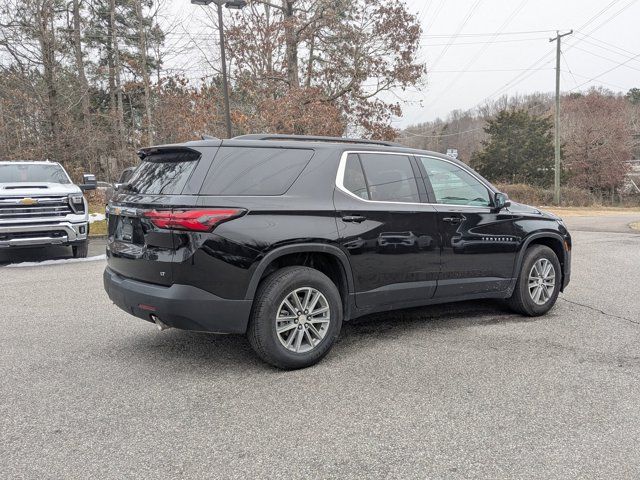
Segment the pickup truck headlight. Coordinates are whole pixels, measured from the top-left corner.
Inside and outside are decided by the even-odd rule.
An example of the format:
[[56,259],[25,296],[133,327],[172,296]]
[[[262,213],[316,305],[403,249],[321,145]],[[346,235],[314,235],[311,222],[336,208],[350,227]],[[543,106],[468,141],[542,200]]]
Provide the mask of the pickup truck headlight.
[[72,210],[76,213],[85,213],[85,207],[84,198],[82,194],[70,194],[69,197],[69,203]]

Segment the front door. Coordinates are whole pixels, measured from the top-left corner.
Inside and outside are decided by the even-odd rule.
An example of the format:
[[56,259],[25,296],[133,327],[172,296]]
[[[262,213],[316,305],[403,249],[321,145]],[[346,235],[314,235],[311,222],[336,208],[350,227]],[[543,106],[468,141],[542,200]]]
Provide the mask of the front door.
[[426,303],[434,294],[439,270],[440,254],[437,242],[437,210],[431,205],[426,204],[426,191],[419,172],[411,157],[403,154],[372,152],[355,152],[343,155],[340,166],[336,191],[334,198],[341,244],[349,255],[355,283],[357,307],[365,309],[386,306]]
[[441,243],[441,267],[435,298],[454,298],[467,295],[483,295],[506,290],[512,281],[517,244],[513,222],[514,217],[506,208],[499,211],[492,208],[493,196],[488,187],[471,172],[448,160],[433,157],[421,156],[417,158],[422,167],[431,199],[437,211],[437,220]]

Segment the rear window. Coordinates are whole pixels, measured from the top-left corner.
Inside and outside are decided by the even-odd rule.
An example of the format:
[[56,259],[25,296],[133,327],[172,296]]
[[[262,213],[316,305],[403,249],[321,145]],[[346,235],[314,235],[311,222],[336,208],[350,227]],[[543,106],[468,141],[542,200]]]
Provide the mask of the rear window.
[[269,196],[282,195],[289,189],[313,156],[314,150],[304,149],[260,148],[244,147],[223,147],[219,150],[202,186],[201,193],[205,195],[254,196]]
[[181,194],[200,157],[199,153],[191,151],[167,151],[153,154],[146,157],[134,172],[124,190],[136,193],[155,195],[161,194],[170,195]]

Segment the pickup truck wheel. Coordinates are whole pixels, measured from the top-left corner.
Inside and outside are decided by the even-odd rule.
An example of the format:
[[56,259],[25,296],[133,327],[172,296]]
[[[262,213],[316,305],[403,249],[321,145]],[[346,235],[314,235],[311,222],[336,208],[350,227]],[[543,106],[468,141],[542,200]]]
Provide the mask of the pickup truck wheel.
[[538,316],[547,313],[554,305],[559,294],[561,282],[561,266],[555,252],[545,245],[535,245],[526,251],[523,260],[521,270],[512,296],[507,302],[512,310],[527,316]]
[[88,240],[86,240],[81,243],[77,245],[73,245],[72,247],[73,257],[76,258],[86,258],[88,255]]
[[265,361],[276,367],[288,370],[308,367],[320,361],[331,349],[340,332],[343,317],[341,298],[336,286],[327,276],[316,270],[306,267],[295,266],[281,269],[272,274],[264,280],[258,289],[254,302],[247,335],[249,341],[256,353]]

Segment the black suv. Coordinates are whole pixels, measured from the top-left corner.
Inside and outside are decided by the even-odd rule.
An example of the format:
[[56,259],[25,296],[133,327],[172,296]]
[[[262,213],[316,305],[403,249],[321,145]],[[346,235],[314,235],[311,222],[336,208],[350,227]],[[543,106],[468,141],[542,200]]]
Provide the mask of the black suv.
[[339,334],[342,322],[370,313],[453,301],[486,298],[504,298],[517,313],[533,316],[547,313],[570,280],[571,238],[561,219],[535,208],[514,203],[466,165],[442,154],[406,148],[392,143],[337,138],[270,135],[247,135],[228,140],[205,140],[144,149],[138,153],[142,161],[128,183],[119,189],[108,208],[108,266],[104,273],[104,286],[113,302],[127,312],[159,326],[207,332],[245,334],[260,357],[279,368],[292,369],[313,365],[328,353]]

